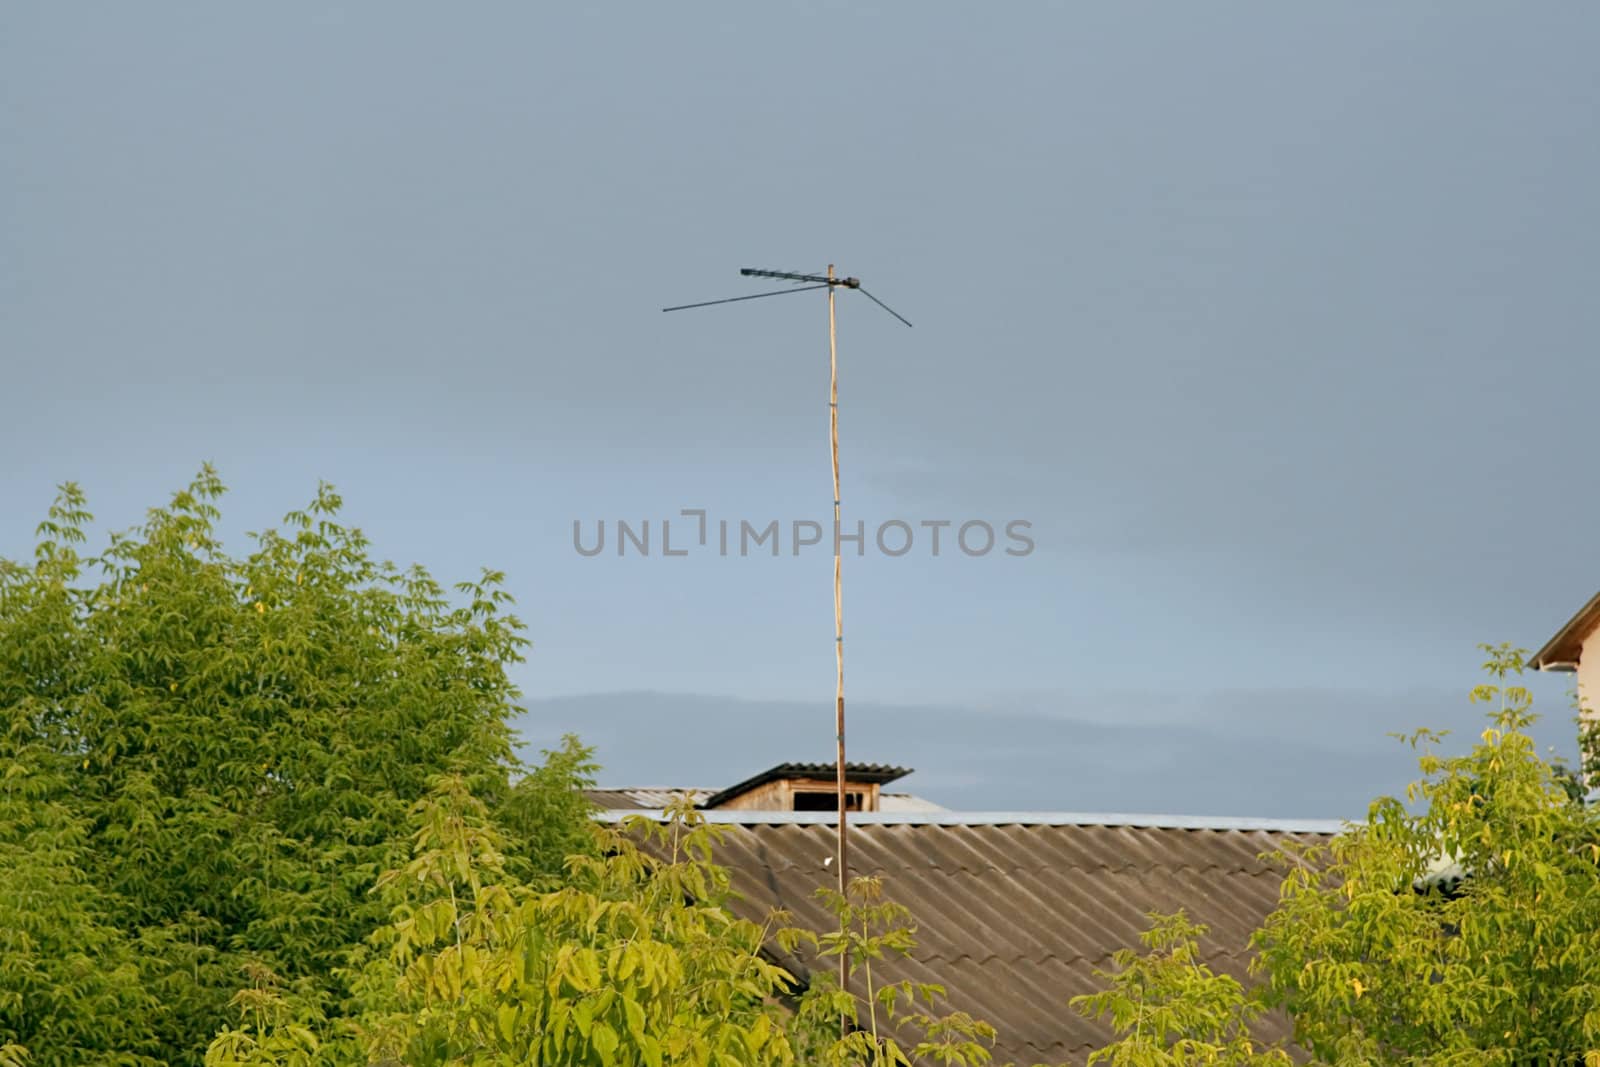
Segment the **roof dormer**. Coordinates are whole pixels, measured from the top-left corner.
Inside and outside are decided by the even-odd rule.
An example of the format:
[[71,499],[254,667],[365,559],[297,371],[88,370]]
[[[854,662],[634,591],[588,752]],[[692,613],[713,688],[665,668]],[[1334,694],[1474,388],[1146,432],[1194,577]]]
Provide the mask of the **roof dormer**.
[[[820,763],[783,763],[709,796],[699,806],[704,809],[779,811],[838,811],[837,765]],[[910,774],[911,769],[875,764],[847,763],[845,776],[846,810],[852,812],[875,812],[880,810],[881,786]]]

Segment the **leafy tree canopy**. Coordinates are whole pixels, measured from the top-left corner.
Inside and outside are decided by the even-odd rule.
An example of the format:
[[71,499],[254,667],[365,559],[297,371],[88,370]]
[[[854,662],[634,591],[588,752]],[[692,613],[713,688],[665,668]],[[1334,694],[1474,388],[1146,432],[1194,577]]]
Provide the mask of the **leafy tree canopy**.
[[[393,921],[370,939],[373,950],[357,984],[365,1010],[342,1029],[325,1027],[294,992],[268,980],[239,997],[243,1021],[213,1043],[207,1067],[331,1067],[369,1063],[432,1067],[540,1064],[552,1067],[776,1067],[807,1063],[835,1067],[983,1066],[989,1062],[994,1028],[961,1012],[936,1013],[942,989],[908,982],[873,984],[872,962],[910,953],[915,943],[909,918],[872,879],[857,879],[845,898],[825,892],[841,927],[824,935],[791,927],[781,912],[758,924],[732,914],[729,872],[712,861],[719,832],[684,802],[661,824],[641,818],[607,835],[601,854],[574,857],[561,887],[536,889],[509,874],[503,837],[460,776],[442,776],[413,813],[415,855],[380,881]],[[823,968],[806,989],[765,952],[774,941],[791,951],[817,949]],[[841,991],[827,964],[849,950],[852,989]]]
[[579,786],[593,769],[575,740],[519,783],[507,722],[518,696],[506,673],[527,644],[497,572],[447,591],[419,566],[403,570],[374,558],[361,531],[339,523],[340,497],[328,486],[240,557],[225,550],[217,528],[224,487],[209,466],[187,487],[93,557],[81,555],[90,518],[80,489],[66,484],[41,525],[32,561],[0,561],[0,1048],[27,1047],[34,1063],[199,1063],[241,986],[272,976],[320,1017],[337,1018],[352,1008],[352,958],[391,914],[374,889],[380,874],[410,860],[407,815],[441,775],[451,775],[517,833],[504,861],[526,879],[552,878],[566,855],[591,849]]
[[1289,1013],[1298,1043],[1323,1063],[1342,1065],[1441,1065],[1600,1064],[1600,815],[1574,798],[1562,771],[1540,759],[1527,729],[1535,721],[1529,691],[1515,683],[1524,655],[1506,646],[1487,647],[1490,681],[1472,691],[1472,701],[1488,706],[1488,726],[1468,754],[1446,758],[1432,750],[1439,735],[1423,730],[1411,736],[1423,776],[1406,795],[1375,800],[1364,823],[1294,857],[1282,888],[1281,902],[1255,936],[1255,989],[1175,965],[1193,952],[1194,932],[1159,916],[1149,955],[1122,957],[1105,993],[1079,1000],[1079,1009],[1109,1015],[1123,1036],[1103,1053],[1109,1062],[1139,1067],[1172,1064],[1248,1064],[1276,1051],[1247,1040],[1249,1021],[1269,1005]]

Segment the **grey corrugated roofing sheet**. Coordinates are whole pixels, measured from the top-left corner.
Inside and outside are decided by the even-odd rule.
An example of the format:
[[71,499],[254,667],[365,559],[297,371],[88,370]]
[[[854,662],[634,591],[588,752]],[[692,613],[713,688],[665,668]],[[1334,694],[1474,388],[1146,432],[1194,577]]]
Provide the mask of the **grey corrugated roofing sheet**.
[[646,787],[627,787],[623,788],[593,788],[585,790],[585,795],[603,810],[631,813],[653,810],[659,811],[675,801],[680,794],[687,794],[693,803],[699,804],[712,794],[712,790],[696,788]]
[[[1326,820],[1206,819],[1175,816],[1118,816],[1047,813],[941,813],[865,814],[852,818],[851,873],[882,876],[888,896],[909,907],[918,923],[916,960],[875,963],[874,974],[885,982],[908,978],[945,985],[951,1007],[970,1011],[998,1027],[995,1063],[1076,1063],[1114,1036],[1102,1022],[1082,1017],[1067,1005],[1072,997],[1102,987],[1092,972],[1109,967],[1112,952],[1137,945],[1149,912],[1183,910],[1211,928],[1203,946],[1208,963],[1245,981],[1248,938],[1276,903],[1282,872],[1260,857],[1292,843],[1321,843],[1346,824]],[[740,913],[759,921],[773,906],[790,910],[799,924],[826,930],[832,920],[813,898],[816,889],[837,884],[828,860],[834,853],[834,831],[826,813],[705,812],[708,821],[725,826],[717,860],[732,871]],[[1264,1020],[1270,1036],[1287,1036],[1286,1019]],[[778,957],[803,976],[807,961]],[[625,813],[603,813],[614,822]]]

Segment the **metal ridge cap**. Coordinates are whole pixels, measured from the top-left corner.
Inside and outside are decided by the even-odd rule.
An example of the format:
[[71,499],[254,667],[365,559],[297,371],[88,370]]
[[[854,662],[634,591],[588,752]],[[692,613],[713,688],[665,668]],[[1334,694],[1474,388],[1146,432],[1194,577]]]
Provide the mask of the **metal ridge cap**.
[[[990,812],[879,812],[850,814],[849,825],[997,826],[1006,825],[1059,826],[1096,826],[1164,829],[1337,834],[1356,824],[1348,820],[1205,816],[1154,814],[1002,811]],[[696,815],[710,825],[837,825],[836,812],[765,811],[733,809],[696,811]],[[618,823],[634,816],[664,822],[667,813],[660,810],[605,810],[594,813],[599,822]]]

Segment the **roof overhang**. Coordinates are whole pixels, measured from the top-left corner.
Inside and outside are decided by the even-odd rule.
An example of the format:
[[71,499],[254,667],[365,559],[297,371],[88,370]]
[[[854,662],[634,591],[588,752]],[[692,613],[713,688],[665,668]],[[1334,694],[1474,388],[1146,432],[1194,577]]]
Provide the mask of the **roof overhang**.
[[1600,624],[1600,594],[1596,594],[1585,606],[1563,625],[1529,661],[1529,666],[1539,670],[1554,671],[1574,671],[1580,659],[1583,643]]

